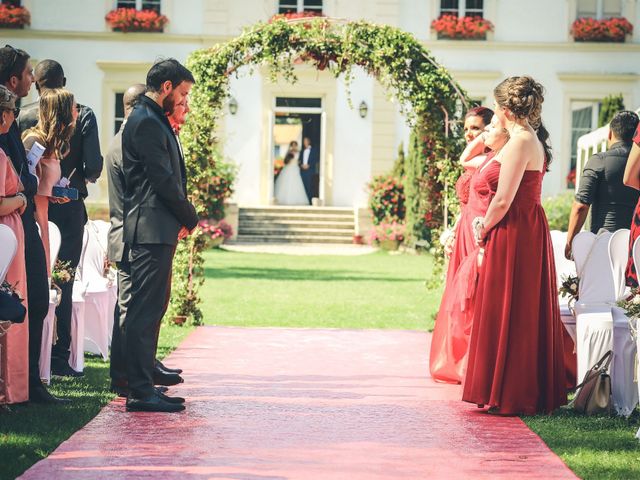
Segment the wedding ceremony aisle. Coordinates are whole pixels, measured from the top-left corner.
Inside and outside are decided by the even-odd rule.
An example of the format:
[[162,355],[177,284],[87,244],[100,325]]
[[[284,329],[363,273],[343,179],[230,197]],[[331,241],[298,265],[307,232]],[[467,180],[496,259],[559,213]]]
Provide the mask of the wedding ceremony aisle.
[[186,382],[169,393],[187,397],[186,411],[179,414],[124,413],[124,400],[117,399],[104,408],[98,416],[20,478],[27,479],[58,478],[90,479],[137,478],[295,479],[350,479],[447,478],[499,479],[526,478],[564,479],[577,478],[519,418],[494,417],[459,401],[459,387],[434,383],[428,376],[428,349],[430,333],[405,330],[372,330],[210,327],[198,327],[165,361],[169,366],[181,365]]

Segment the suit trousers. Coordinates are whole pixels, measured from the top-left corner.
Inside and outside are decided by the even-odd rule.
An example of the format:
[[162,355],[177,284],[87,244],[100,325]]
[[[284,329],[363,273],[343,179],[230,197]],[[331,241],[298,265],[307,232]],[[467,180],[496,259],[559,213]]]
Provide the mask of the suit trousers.
[[29,343],[29,383],[31,387],[41,385],[39,365],[43,326],[44,320],[49,310],[49,285],[44,247],[35,222],[33,201],[30,201],[22,217],[25,240],[25,257],[27,280]]
[[123,261],[117,263],[118,271],[118,298],[114,312],[114,322],[112,334],[110,365],[110,375],[112,384],[123,386],[127,381],[126,358],[126,335],[125,320],[128,306],[131,295],[131,266],[128,260],[128,252],[125,246],[124,258]]
[[[87,215],[83,199],[79,199],[62,204],[49,204],[49,220],[56,224],[61,234],[61,244],[58,259],[64,262],[69,262],[71,268],[77,268],[82,251],[84,228],[87,221]],[[62,295],[60,305],[56,308],[57,326],[57,335],[58,339],[52,350],[52,364],[61,366],[68,362],[70,356],[71,334],[72,300],[73,280],[61,286]]]
[[170,286],[173,258],[176,246],[159,244],[135,244],[129,246],[130,280],[130,296],[125,316],[126,367],[128,384],[131,396],[135,398],[145,398],[153,393],[153,375],[160,322],[168,307]]

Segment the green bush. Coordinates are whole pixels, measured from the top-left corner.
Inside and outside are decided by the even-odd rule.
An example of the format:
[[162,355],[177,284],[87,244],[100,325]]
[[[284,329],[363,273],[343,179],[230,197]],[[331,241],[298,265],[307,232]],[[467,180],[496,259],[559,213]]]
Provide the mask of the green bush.
[[572,190],[571,192],[562,193],[552,197],[548,197],[543,200],[543,205],[548,221],[550,230],[568,231],[568,227],[570,214],[575,194]]
[[601,127],[608,124],[612,120],[616,113],[625,109],[624,101],[621,93],[617,95],[609,95],[603,100],[601,109],[599,115],[598,127]]

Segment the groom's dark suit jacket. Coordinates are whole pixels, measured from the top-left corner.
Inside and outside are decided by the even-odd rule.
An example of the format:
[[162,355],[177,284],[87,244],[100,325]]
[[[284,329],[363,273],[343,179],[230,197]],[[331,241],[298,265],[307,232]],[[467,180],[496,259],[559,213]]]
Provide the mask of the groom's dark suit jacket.
[[124,242],[129,245],[142,244],[162,244],[176,246],[179,229],[183,226],[190,230],[197,226],[198,218],[195,209],[186,196],[186,175],[185,164],[176,139],[168,120],[160,106],[148,97],[143,96],[128,118],[122,136],[122,156],[125,185],[123,208],[124,217],[123,228]]

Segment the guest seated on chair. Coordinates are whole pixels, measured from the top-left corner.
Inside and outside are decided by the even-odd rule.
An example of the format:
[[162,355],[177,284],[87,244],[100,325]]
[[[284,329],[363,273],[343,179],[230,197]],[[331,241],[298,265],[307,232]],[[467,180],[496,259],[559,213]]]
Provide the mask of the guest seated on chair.
[[590,208],[591,208],[591,220],[590,231],[596,233],[601,229],[612,231],[630,227],[633,214],[640,192],[623,184],[623,177],[629,154],[631,150],[633,136],[639,122],[638,116],[634,112],[628,111],[621,111],[615,115],[609,126],[608,147],[607,151],[594,154],[588,161],[583,170],[580,181],[580,186],[575,198],[570,216],[565,255],[567,259],[571,259],[571,244],[575,236],[579,233],[583,226]]

